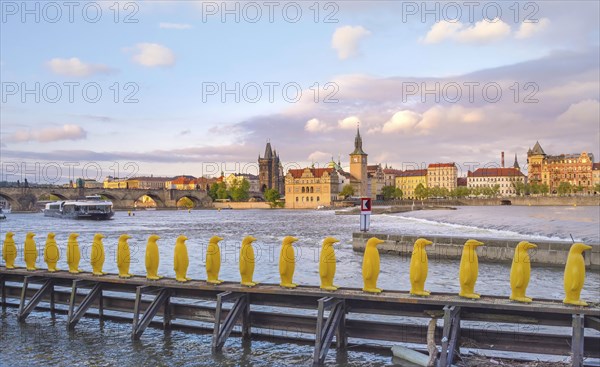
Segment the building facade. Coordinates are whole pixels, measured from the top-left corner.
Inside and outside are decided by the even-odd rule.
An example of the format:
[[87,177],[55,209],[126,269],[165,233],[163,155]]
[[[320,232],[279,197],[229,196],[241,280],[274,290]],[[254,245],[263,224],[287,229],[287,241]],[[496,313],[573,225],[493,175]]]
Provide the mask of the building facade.
[[165,177],[156,177],[150,176],[152,177],[135,177],[127,180],[128,186],[131,189],[164,189],[166,182],[172,179]]
[[478,188],[493,188],[498,184],[498,194],[502,196],[516,196],[516,191],[515,184],[518,182],[524,184],[526,179],[525,175],[512,166],[511,168],[479,168],[473,172],[469,171],[467,175],[467,187],[471,189]]
[[235,185],[238,181],[239,182],[244,179],[248,181],[250,185],[249,190],[250,193],[260,193],[260,187],[259,176],[254,175],[250,174],[231,174],[226,176],[224,180],[228,189]]
[[389,167],[386,166],[383,170],[384,176],[384,186],[396,186],[396,177],[400,175],[402,171],[397,169],[393,169],[391,166]]
[[450,163],[439,163],[429,164],[427,170],[427,186],[431,188],[434,187],[446,188],[450,191],[456,190],[457,184],[458,170],[454,162]]
[[563,182],[567,182],[573,187],[581,187],[583,193],[590,194],[594,193],[593,172],[594,159],[593,154],[584,152],[580,154],[571,154],[547,155],[542,148],[538,141],[533,148],[528,150],[528,179],[530,183],[547,184],[550,193],[557,193],[559,185]]
[[297,209],[314,209],[320,206],[330,206],[333,201],[337,200],[339,191],[339,177],[335,169],[331,168],[307,168],[303,169],[290,169],[287,174],[285,180],[285,204],[286,208]]
[[272,149],[270,142],[267,142],[265,150],[264,157],[258,157],[259,171],[259,191],[264,193],[268,189],[275,189],[279,191],[279,193],[283,195],[284,191],[285,179],[282,165],[276,151]]
[[600,185],[600,163],[594,163],[592,169],[592,177],[593,181],[594,191],[596,194],[600,194],[600,190],[598,190],[598,185]]
[[427,169],[422,169],[420,170],[406,170],[396,175],[396,179],[395,186],[401,189],[403,193],[403,198],[410,199],[416,199],[415,190],[418,185],[421,184],[425,187],[427,187]]

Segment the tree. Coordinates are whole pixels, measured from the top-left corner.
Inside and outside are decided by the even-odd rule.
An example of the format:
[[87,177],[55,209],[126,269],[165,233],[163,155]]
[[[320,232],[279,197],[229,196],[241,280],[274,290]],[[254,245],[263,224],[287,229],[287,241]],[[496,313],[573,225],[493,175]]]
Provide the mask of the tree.
[[349,184],[345,184],[347,185],[344,185],[341,192],[340,191],[340,196],[342,196],[345,198],[349,197],[354,195],[354,188]]
[[568,182],[560,182],[557,191],[559,195],[563,196],[569,193],[573,190],[572,185]]
[[415,189],[414,193],[416,198],[421,200],[425,199],[428,195],[428,189],[421,183],[419,183]]
[[384,197],[384,200],[390,200],[395,198],[395,191],[397,189],[393,186],[384,186],[382,189],[382,193]]
[[399,188],[395,188],[394,193],[394,198],[398,199],[402,199],[403,195],[403,191]]
[[450,197],[451,196],[458,198],[463,198],[469,196],[469,195],[471,191],[468,187],[464,186],[459,186],[461,187],[458,187],[450,193]]
[[596,184],[594,187],[594,192],[596,193],[600,193],[600,184]]
[[495,184],[491,189],[491,195],[489,196],[497,196],[500,190],[500,186],[499,184]]
[[249,192],[250,184],[248,180],[244,178],[241,180],[237,179],[231,188],[229,193],[233,201],[241,201],[249,199]]
[[280,197],[280,194],[278,190],[271,188],[272,189],[267,189],[264,193],[265,200],[268,202],[271,207],[272,208],[279,207],[283,207],[284,203],[279,201]]
[[549,186],[545,183],[544,183],[540,185],[540,193],[543,195],[547,195],[549,192]]

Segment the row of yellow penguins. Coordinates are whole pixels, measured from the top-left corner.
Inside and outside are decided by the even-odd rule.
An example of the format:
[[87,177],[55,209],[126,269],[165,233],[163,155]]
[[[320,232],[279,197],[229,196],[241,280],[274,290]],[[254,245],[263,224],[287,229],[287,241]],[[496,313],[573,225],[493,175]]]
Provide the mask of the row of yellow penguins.
[[[585,264],[582,252],[593,247],[580,243],[574,243],[571,248],[566,263],[564,275],[565,303],[582,306],[588,305],[579,297],[585,281]],[[538,246],[523,240],[516,246],[510,274],[511,300],[528,303],[533,300],[525,295],[530,276],[530,258],[527,251]],[[478,260],[476,248],[484,243],[474,240],[467,240],[464,246],[459,269],[460,296],[477,300],[480,296],[474,290],[478,274]],[[421,237],[415,242],[410,264],[410,294],[418,296],[429,296],[430,292],[423,289],[428,273],[428,261],[426,249],[432,242]],[[380,269],[380,259],[377,246],[385,241],[373,237],[368,240],[364,254],[362,272],[364,283],[363,292],[379,293],[383,290],[376,287]],[[336,268],[336,261],[333,245],[340,241],[332,237],[328,237],[323,240],[319,264],[319,271],[322,289],[334,291],[339,287],[333,284]],[[292,246],[298,239],[289,235],[283,239],[279,260],[280,286],[293,289],[298,286],[292,280],[295,269],[295,253]],[[243,239],[240,251],[239,264],[242,285],[251,287],[257,284],[253,279],[255,257],[252,245],[256,238],[248,236]],[[221,262],[219,243],[223,238],[214,235],[209,241],[206,256],[207,283],[218,285],[223,282],[219,277]],[[188,238],[182,235],[177,238],[174,250],[174,267],[177,282],[185,282],[191,280],[187,275],[189,259],[185,242]],[[159,253],[156,241],[161,238],[156,235],[151,235],[148,240],[145,254],[146,278],[152,280],[163,278],[157,274],[159,262]],[[130,253],[128,242],[130,235],[124,234],[119,237],[117,252],[117,264],[120,277],[127,278],[133,275],[129,273]],[[103,242],[104,234],[95,234],[92,246],[91,263],[94,275],[100,276],[106,274],[102,270],[105,259]],[[70,273],[79,273],[80,254],[77,233],[71,233],[68,239],[67,250],[67,261]],[[53,233],[49,232],[44,249],[44,259],[50,272],[57,271],[56,266],[60,252]],[[33,233],[27,233],[24,245],[24,258],[27,270],[36,270],[37,250]],[[3,247],[3,255],[7,269],[13,269],[17,253],[12,232],[7,232]]]

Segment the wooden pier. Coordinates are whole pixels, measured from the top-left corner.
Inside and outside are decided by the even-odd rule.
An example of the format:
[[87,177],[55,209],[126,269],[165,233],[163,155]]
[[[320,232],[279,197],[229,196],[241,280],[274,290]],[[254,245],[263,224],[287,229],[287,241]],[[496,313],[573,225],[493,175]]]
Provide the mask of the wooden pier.
[[[584,366],[584,358],[600,358],[600,307],[596,304],[589,307],[565,306],[560,301],[535,299],[531,304],[514,303],[503,297],[482,296],[478,301],[469,300],[450,294],[433,294],[426,298],[410,296],[407,292],[387,291],[377,295],[369,294],[353,288],[341,288],[335,292],[324,291],[314,286],[300,286],[295,289],[286,289],[274,284],[261,284],[251,289],[229,281],[217,286],[201,280],[180,283],[170,278],[152,281],[140,276],[124,279],[114,275],[94,276],[89,273],[73,274],[63,271],[55,272],[0,268],[1,307],[19,306],[18,319],[24,323],[29,315],[43,301],[46,305],[41,308],[56,312],[68,306],[67,328],[73,329],[87,312],[93,309],[102,321],[107,311],[128,312],[132,321],[131,337],[138,340],[156,317],[162,318],[162,328],[169,329],[173,320],[196,321],[213,324],[212,350],[220,351],[237,324],[241,327],[242,338],[250,338],[252,329],[281,331],[281,337],[286,338],[290,331],[314,335],[314,365],[322,365],[334,340],[337,348],[347,348],[349,338],[354,338],[358,344],[365,339],[426,345],[427,324],[433,316],[442,319],[444,326],[437,326],[435,333],[436,344],[441,347],[439,366],[449,366],[463,347],[495,351],[571,356],[571,366]],[[193,302],[198,300],[213,301],[210,305]],[[253,310],[251,306],[270,306],[266,309]]]

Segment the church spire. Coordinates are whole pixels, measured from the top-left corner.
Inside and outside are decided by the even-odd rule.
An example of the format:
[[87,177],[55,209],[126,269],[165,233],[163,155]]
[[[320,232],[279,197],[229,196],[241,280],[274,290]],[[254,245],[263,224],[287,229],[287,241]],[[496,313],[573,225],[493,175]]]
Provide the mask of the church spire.
[[513,167],[514,168],[518,170],[520,170],[520,168],[517,158],[517,154],[515,154],[515,159]]
[[367,155],[362,149],[362,139],[360,135],[359,127],[357,125],[357,133],[355,139],[355,144],[354,142],[355,147],[354,151],[350,154],[353,155]]

